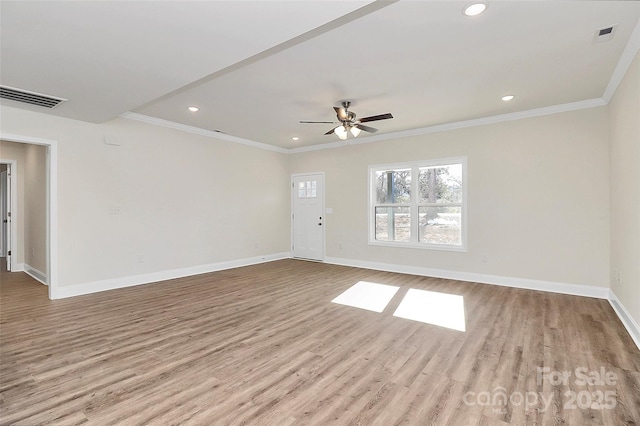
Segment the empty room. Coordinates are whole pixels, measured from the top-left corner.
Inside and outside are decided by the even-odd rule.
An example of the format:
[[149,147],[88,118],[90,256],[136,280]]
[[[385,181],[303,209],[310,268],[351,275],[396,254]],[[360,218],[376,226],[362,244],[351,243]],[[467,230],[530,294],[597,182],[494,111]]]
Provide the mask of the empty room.
[[640,1],[7,1],[0,6],[0,425],[627,425],[640,422]]

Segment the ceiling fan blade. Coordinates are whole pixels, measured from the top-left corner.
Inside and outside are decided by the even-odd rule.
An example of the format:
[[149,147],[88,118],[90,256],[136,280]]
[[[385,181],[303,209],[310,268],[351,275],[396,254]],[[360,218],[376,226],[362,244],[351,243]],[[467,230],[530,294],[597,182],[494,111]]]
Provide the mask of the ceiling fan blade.
[[345,108],[341,107],[333,107],[336,112],[337,116],[339,120],[347,120],[348,118]]
[[378,131],[378,129],[367,126],[358,123],[353,126],[356,127],[362,130],[367,132],[374,133]]
[[331,121],[300,121],[300,123],[305,124],[312,124],[316,123],[327,124],[334,124],[337,122]]
[[328,135],[333,134],[338,127],[341,127],[339,126],[338,126],[334,128],[324,134],[324,135]]
[[366,117],[359,119],[360,122],[366,122],[375,121],[379,120],[392,119],[393,117],[391,113],[388,113],[384,114]]

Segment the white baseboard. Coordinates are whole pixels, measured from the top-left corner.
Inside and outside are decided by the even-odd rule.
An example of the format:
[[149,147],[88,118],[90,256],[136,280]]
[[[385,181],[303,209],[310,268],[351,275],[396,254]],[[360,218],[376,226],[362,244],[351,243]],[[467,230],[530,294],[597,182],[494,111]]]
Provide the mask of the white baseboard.
[[631,315],[620,301],[613,291],[610,292],[609,302],[633,340],[639,350],[640,348],[640,327]]
[[279,253],[268,255],[209,264],[137,275],[91,282],[67,286],[59,286],[52,289],[51,299],[58,299],[88,294],[121,288],[162,281],[207,273],[279,260],[292,257],[290,253]]
[[384,271],[448,279],[495,285],[541,291],[605,299],[609,299],[609,288],[538,280],[522,278],[501,276],[430,268],[373,262],[350,259],[327,257],[325,263]]
[[25,264],[23,263],[15,263],[15,262],[11,264],[11,272],[24,272],[25,268]]
[[47,285],[47,278],[46,274],[42,272],[35,268],[34,268],[27,264],[24,264],[23,271],[30,276],[41,283],[45,285]]

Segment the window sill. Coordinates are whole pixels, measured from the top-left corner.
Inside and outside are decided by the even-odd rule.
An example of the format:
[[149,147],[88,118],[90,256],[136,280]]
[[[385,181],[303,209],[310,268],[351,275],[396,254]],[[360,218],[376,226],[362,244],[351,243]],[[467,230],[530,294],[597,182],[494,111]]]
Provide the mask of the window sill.
[[367,243],[372,246],[376,246],[391,247],[412,249],[429,250],[446,251],[463,252],[467,252],[467,248],[465,246],[438,244],[419,244],[407,242],[402,242],[380,241],[376,240],[372,241],[371,240]]

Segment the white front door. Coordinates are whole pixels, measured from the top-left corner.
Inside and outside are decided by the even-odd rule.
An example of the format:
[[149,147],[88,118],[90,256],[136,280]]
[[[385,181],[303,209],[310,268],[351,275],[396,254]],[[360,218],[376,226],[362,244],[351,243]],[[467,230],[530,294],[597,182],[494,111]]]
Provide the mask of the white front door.
[[323,261],[324,256],[324,174],[308,174],[306,175],[293,175],[292,180],[292,211],[292,220],[293,242],[292,247],[293,257]]

